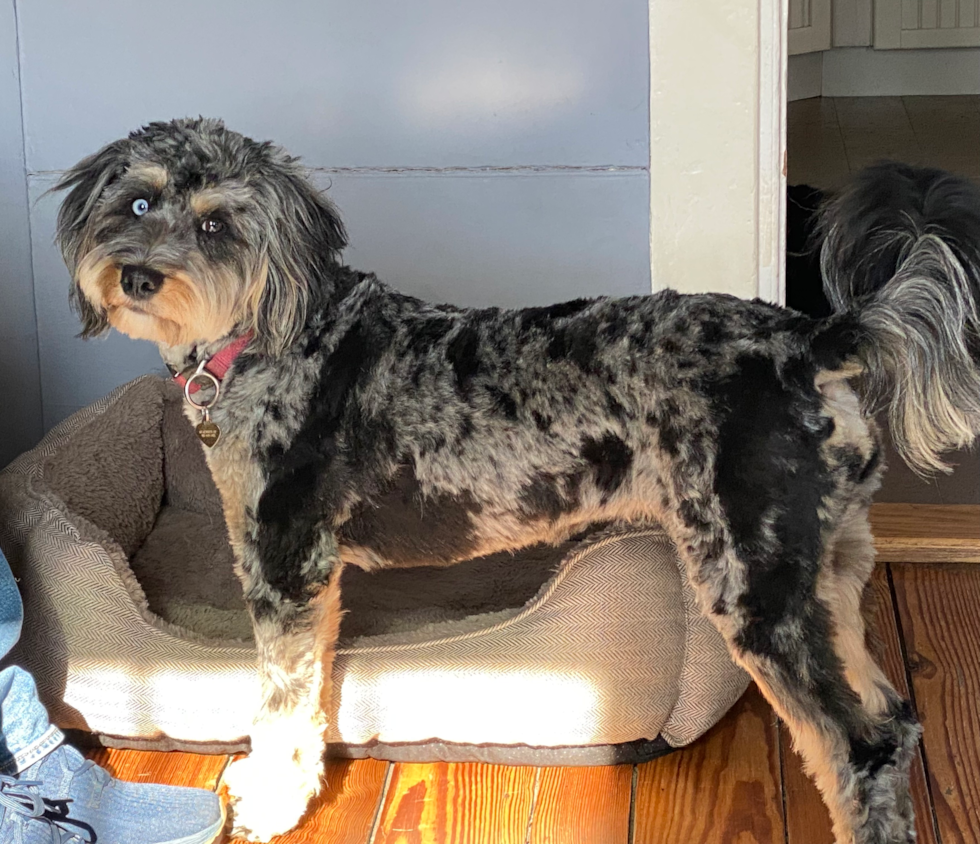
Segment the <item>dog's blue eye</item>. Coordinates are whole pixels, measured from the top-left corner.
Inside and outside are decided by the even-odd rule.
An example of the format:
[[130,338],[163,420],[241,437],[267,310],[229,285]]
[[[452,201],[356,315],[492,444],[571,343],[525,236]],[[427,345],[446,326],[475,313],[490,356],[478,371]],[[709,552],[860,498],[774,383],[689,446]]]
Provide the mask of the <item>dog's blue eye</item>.
[[141,216],[148,212],[149,208],[149,202],[142,198],[135,200],[131,206],[133,213],[137,216]]

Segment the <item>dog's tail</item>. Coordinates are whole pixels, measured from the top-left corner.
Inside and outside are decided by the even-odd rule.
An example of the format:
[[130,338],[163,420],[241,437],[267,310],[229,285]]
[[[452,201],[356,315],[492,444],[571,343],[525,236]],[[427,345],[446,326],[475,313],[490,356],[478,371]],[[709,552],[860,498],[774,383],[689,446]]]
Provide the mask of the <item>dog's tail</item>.
[[942,460],[942,453],[971,444],[980,434],[980,188],[969,181],[938,170],[919,168],[888,162],[865,169],[849,187],[823,206],[820,219],[821,263],[825,291],[836,312],[848,314],[859,324],[859,352],[864,367],[863,396],[872,409],[887,405],[892,438],[904,460],[919,473],[950,469]]

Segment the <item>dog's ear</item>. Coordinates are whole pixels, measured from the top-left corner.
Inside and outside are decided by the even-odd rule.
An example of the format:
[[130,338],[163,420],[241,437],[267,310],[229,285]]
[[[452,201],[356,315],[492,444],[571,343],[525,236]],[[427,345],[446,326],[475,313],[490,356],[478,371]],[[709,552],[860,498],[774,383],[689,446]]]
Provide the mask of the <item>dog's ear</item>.
[[304,327],[309,313],[321,306],[332,288],[331,271],[347,242],[344,226],[333,204],[307,181],[291,159],[266,183],[274,195],[266,209],[271,216],[266,232],[264,277],[255,292],[252,319],[257,340],[269,354],[278,355],[290,346]]
[[81,161],[65,173],[50,191],[69,191],[62,203],[57,217],[56,241],[72,277],[70,300],[82,323],[81,337],[90,337],[101,333],[109,327],[105,314],[94,307],[79,290],[76,275],[79,263],[83,259],[86,240],[84,233],[91,214],[105,188],[124,171],[126,142],[117,141]]
[[67,266],[73,275],[81,256],[80,252],[84,241],[83,234],[92,212],[106,187],[124,172],[126,161],[125,151],[127,146],[125,141],[116,141],[84,159],[67,171],[51,190],[54,192],[69,190],[59,210],[57,221],[56,240]]

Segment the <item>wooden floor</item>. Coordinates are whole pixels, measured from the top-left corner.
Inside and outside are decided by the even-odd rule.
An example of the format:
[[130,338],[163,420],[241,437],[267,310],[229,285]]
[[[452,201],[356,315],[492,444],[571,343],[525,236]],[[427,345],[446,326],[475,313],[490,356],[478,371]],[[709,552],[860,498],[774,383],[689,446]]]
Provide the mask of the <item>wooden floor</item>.
[[[391,764],[374,761],[332,761],[327,768],[327,788],[299,829],[277,840],[285,844],[670,844],[831,844],[827,813],[789,745],[786,731],[753,687],[715,728],[690,747],[644,765],[594,768],[538,768],[464,764]],[[873,578],[886,670],[897,687],[911,696],[924,728],[921,756],[914,767],[914,785],[920,841],[926,844],[980,844],[980,564],[980,507],[893,506],[876,509],[875,524],[882,561]],[[98,749],[89,755],[124,779],[216,788],[229,758]]]

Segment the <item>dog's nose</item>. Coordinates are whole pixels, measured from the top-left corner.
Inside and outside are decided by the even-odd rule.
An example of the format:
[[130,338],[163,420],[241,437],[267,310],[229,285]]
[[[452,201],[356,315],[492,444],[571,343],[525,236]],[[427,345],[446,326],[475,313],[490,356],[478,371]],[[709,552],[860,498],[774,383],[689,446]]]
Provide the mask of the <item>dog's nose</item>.
[[127,295],[135,299],[147,299],[156,293],[162,285],[164,280],[164,275],[158,271],[142,266],[127,265],[122,268],[120,283],[123,290]]

